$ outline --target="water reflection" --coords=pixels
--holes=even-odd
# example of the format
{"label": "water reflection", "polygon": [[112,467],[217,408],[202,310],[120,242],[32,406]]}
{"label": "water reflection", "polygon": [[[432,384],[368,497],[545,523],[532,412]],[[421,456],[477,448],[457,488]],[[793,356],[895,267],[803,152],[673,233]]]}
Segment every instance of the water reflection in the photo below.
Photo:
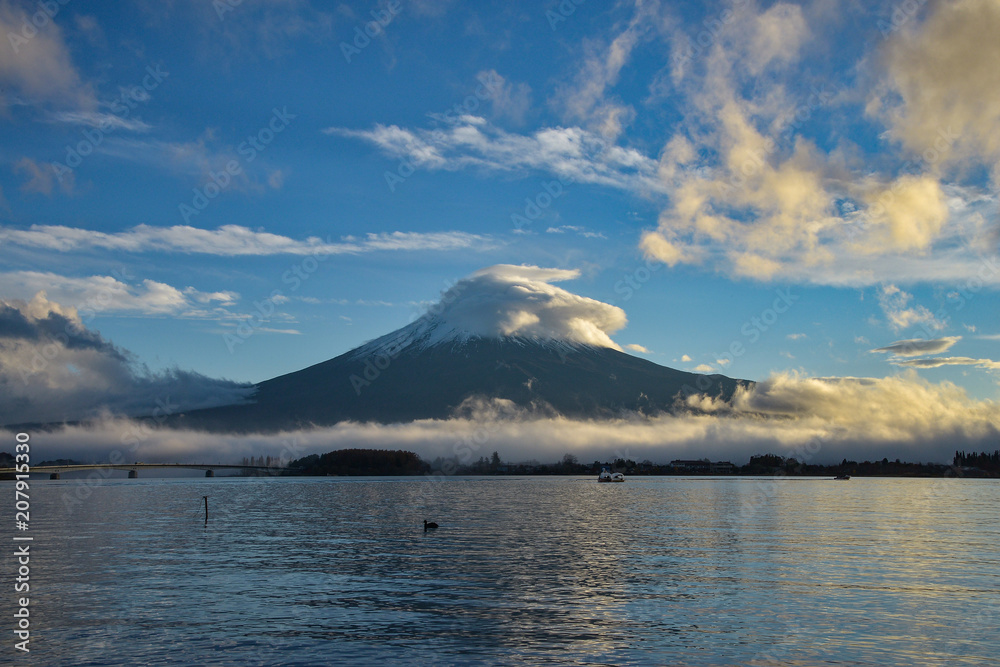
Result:
{"label": "water reflection", "polygon": [[[187,664],[417,663],[812,664],[987,664],[1000,648],[995,633],[1000,602],[993,579],[1000,566],[1000,531],[993,517],[999,493],[989,480],[950,480],[945,494],[932,480],[769,480],[635,477],[625,484],[598,485],[591,479],[548,478],[418,479],[233,479],[107,480],[80,504],[64,502],[73,480],[36,483],[33,499],[33,656],[41,664],[119,664],[174,661]],[[202,496],[210,495],[211,518],[205,526]],[[424,518],[440,522],[438,531],[423,533]]]}

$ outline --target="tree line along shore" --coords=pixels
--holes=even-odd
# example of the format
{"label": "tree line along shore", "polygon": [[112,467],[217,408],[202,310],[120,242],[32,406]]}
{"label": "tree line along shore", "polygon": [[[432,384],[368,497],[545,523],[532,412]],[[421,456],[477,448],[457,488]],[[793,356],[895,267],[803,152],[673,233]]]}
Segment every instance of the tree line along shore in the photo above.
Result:
{"label": "tree line along shore", "polygon": [[735,465],[728,461],[692,460],[673,460],[668,463],[657,463],[620,458],[606,461],[580,462],[574,454],[566,454],[559,462],[541,463],[537,461],[505,462],[498,452],[469,463],[440,457],[426,462],[413,452],[394,450],[346,449],[305,457],[289,462],[283,469],[287,475],[422,475],[440,472],[451,475],[597,475],[604,468],[635,476],[704,475],[760,476],[765,475],[804,476],[941,477],[1000,478],[1000,451],[975,453],[956,452],[951,464],[893,461],[887,459],[858,461],[844,459],[836,464],[810,464],[773,454],[752,455],[745,465]]}
{"label": "tree line along shore", "polygon": [[[722,461],[674,459],[666,464],[620,458],[604,461],[580,462],[575,455],[567,453],[558,462],[542,463],[534,460],[515,463],[504,461],[498,452],[471,462],[439,457],[429,462],[410,451],[351,448],[311,455],[284,463],[276,457],[247,457],[241,462],[248,467],[241,473],[247,476],[265,474],[289,476],[397,476],[434,474],[459,475],[596,475],[604,468],[631,476],[780,476],[941,477],[1000,478],[1000,450],[989,452],[956,451],[951,464],[880,459],[859,461],[846,459],[834,464],[803,463],[793,458],[772,454],[753,455],[744,466]],[[39,462],[32,467],[81,464],[76,460],[59,459]],[[16,463],[12,454],[0,451],[0,468],[11,468]]]}

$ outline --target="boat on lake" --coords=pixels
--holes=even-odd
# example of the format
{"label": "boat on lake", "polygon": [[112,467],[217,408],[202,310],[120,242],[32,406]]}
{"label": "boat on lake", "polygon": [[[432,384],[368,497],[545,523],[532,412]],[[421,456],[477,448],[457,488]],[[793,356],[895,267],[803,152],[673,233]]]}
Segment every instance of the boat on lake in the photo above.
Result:
{"label": "boat on lake", "polygon": [[840,474],[842,475],[838,475],[833,479],[837,480],[841,480],[844,481],[852,479],[851,478],[851,476],[847,474]]}
{"label": "boat on lake", "polygon": [[607,468],[603,468],[598,478],[597,482],[624,482],[625,478],[624,474],[620,472],[611,473]]}

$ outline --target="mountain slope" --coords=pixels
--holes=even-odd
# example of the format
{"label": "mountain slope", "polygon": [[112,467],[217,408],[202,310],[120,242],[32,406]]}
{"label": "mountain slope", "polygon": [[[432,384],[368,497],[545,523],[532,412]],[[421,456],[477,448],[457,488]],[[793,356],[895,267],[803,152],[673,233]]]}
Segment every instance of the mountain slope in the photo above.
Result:
{"label": "mountain slope", "polygon": [[330,425],[344,420],[390,423],[452,416],[472,399],[505,399],[520,407],[579,418],[611,417],[627,412],[655,413],[672,410],[678,396],[700,393],[729,399],[742,381],[719,375],[699,375],[669,368],[605,347],[547,339],[511,336],[489,337],[470,335],[435,318],[423,318],[410,325],[331,360],[258,384],[253,404],[220,407],[181,414],[170,421],[176,426],[241,432],[281,430],[311,425]]}

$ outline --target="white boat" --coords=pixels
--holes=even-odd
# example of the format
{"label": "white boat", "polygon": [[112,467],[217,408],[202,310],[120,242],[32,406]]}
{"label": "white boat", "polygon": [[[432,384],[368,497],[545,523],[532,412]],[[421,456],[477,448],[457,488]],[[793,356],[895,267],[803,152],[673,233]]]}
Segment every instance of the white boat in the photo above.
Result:
{"label": "white boat", "polygon": [[620,472],[611,473],[607,468],[604,468],[599,475],[597,482],[624,482],[625,478],[624,474]]}

